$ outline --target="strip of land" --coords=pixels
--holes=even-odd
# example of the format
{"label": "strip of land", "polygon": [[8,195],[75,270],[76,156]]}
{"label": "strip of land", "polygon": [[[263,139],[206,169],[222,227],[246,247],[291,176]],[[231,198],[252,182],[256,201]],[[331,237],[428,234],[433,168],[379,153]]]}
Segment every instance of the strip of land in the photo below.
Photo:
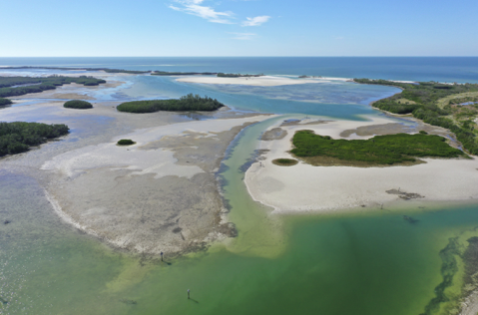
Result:
{"label": "strip of land", "polygon": [[253,77],[223,77],[201,76],[190,76],[177,79],[176,81],[181,82],[193,83],[206,84],[227,84],[236,85],[259,86],[273,86],[294,85],[314,83],[319,83],[324,81],[326,79],[294,79],[286,77],[267,76]]}

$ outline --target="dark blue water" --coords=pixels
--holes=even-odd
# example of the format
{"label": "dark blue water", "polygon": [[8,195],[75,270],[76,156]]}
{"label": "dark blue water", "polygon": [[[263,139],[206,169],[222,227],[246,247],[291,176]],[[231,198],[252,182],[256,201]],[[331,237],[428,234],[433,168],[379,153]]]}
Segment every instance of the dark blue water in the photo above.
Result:
{"label": "dark blue water", "polygon": [[281,74],[290,75],[309,75],[354,78],[364,78],[423,81],[463,82],[478,83],[478,57],[127,57],[83,57],[69,58],[0,58],[0,66],[44,66],[67,67],[103,67],[132,70],[196,71],[198,72],[213,71],[244,73],[261,73],[275,75]]}

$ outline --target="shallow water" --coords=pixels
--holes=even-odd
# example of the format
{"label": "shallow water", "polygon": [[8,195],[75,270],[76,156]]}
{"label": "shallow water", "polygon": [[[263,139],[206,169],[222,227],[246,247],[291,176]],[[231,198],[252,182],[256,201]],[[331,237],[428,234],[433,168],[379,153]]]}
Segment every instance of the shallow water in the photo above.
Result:
{"label": "shallow water", "polygon": [[[448,239],[478,225],[478,210],[477,206],[443,210],[347,215],[276,217],[274,221],[267,220],[267,210],[251,201],[242,182],[242,167],[253,153],[253,140],[259,136],[262,128],[274,121],[268,121],[245,130],[231,151],[222,175],[227,181],[224,192],[231,208],[230,218],[237,224],[239,236],[226,247],[218,245],[209,250],[176,260],[161,261],[134,258],[107,248],[96,241],[64,225],[51,211],[37,182],[28,177],[3,172],[0,177],[1,193],[1,220],[8,218],[12,223],[0,226],[2,245],[0,253],[1,297],[10,302],[0,307],[1,314],[262,314],[318,314],[420,314],[434,295],[434,289],[442,280],[440,272],[442,264],[439,251],[447,245]],[[420,221],[413,225],[403,219],[405,213]],[[186,289],[191,289],[191,299],[187,300]],[[455,280],[459,284],[459,274]]]}
{"label": "shallow water", "polygon": [[[299,118],[305,115],[318,115],[361,120],[357,115],[374,113],[365,103],[372,99],[395,93],[394,88],[372,89],[364,86],[343,84],[338,86],[327,85],[265,89],[261,88],[210,86],[178,83],[169,78],[139,76],[125,78],[129,83],[125,86],[96,97],[103,101],[119,101],[138,98],[177,97],[189,92],[209,95],[241,110],[294,114],[271,119],[247,128],[231,146],[219,174],[223,187],[224,197],[230,208],[229,217],[237,226],[240,235],[224,244],[217,244],[207,251],[172,260],[165,256],[165,262],[146,257],[133,257],[107,247],[97,240],[81,233],[62,223],[44,197],[41,185],[29,175],[27,166],[20,171],[0,170],[0,298],[9,302],[0,306],[0,314],[249,314],[421,314],[440,290],[435,289],[443,280],[441,272],[443,264],[440,252],[455,236],[463,247],[467,238],[477,234],[473,229],[478,226],[478,206],[452,207],[431,210],[387,211],[351,215],[301,216],[269,216],[271,210],[252,201],[243,183],[244,171],[255,155],[256,142],[263,129],[280,119]],[[42,147],[48,156],[51,150],[63,151],[62,147],[74,148],[76,141],[88,142],[93,135],[107,129],[112,122],[110,118],[86,116],[77,121],[67,121],[76,125],[67,143],[52,143]],[[444,291],[450,299],[459,294],[463,269],[459,256],[455,257],[459,268],[452,285]],[[21,119],[55,121],[65,119],[38,108]],[[431,313],[449,314],[450,301],[431,308]],[[419,222],[412,225],[402,218],[405,213]],[[191,299],[187,299],[186,289],[191,289]],[[338,95],[347,90],[350,96]],[[6,219],[12,223],[1,225]],[[40,152],[30,153],[42,157]]]}

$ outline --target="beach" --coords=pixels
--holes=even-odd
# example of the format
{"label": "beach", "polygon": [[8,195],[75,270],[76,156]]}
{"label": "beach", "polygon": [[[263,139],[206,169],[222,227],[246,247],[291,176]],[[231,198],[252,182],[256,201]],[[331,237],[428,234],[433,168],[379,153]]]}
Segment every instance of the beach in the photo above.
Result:
{"label": "beach", "polygon": [[179,78],[175,81],[182,82],[204,84],[238,85],[253,86],[261,86],[268,87],[290,85],[311,84],[324,83],[334,81],[348,81],[351,79],[337,78],[320,78],[316,77],[312,78],[294,79],[290,77],[278,76],[270,76],[248,77],[227,78],[211,76],[188,76]]}
{"label": "beach", "polygon": [[[253,199],[274,208],[276,213],[300,213],[313,212],[324,213],[340,211],[350,211],[368,209],[381,209],[393,207],[419,206],[427,202],[450,201],[468,201],[478,199],[476,188],[478,184],[478,161],[475,156],[470,159],[437,159],[425,158],[421,164],[402,166],[365,167],[339,166],[314,166],[299,160],[299,164],[292,166],[280,166],[271,162],[276,159],[283,158],[297,159],[288,152],[292,149],[291,139],[297,130],[312,130],[317,134],[344,139],[369,139],[374,133],[386,134],[389,129],[394,133],[399,132],[400,125],[391,119],[383,117],[368,117],[369,121],[346,121],[328,120],[308,121],[271,127],[271,129],[281,128],[287,135],[275,140],[267,139],[260,142],[260,149],[263,153],[256,163],[252,165],[246,173],[245,180],[248,190]],[[423,125],[414,128],[403,126],[401,132],[415,133],[425,128],[429,133],[442,134],[443,129],[430,126]],[[373,132],[366,132],[367,128]]]}

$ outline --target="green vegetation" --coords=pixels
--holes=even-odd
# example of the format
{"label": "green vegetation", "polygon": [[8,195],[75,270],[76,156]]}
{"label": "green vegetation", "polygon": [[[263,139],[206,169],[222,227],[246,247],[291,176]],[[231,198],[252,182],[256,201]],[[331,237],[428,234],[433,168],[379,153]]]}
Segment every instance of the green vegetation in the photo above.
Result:
{"label": "green vegetation", "polygon": [[201,97],[198,95],[189,94],[178,99],[160,100],[136,101],[123,103],[118,106],[117,110],[122,112],[139,113],[150,113],[160,111],[214,111],[225,105],[214,99],[207,97]]}
{"label": "green vegetation", "polygon": [[276,159],[271,162],[273,163],[280,166],[292,166],[298,164],[298,161],[293,159],[283,158],[279,158],[281,159]]}
{"label": "green vegetation", "polygon": [[216,75],[219,73],[211,72],[176,72],[158,71],[154,71],[150,73],[152,74],[150,75],[167,76],[172,76],[191,75]]}
{"label": "green vegetation", "polygon": [[0,98],[0,106],[5,106],[13,104],[13,102],[11,100],[3,98]]}
{"label": "green vegetation", "polygon": [[69,130],[68,126],[61,124],[57,124],[51,125],[40,123],[14,122],[8,123],[4,122],[0,122],[0,157],[9,154],[15,154],[28,151],[31,146],[36,146],[44,143],[51,139],[53,139],[68,134]]}
{"label": "green vegetation", "polygon": [[257,77],[264,76],[264,74],[253,75],[249,74],[242,74],[224,73],[219,73],[218,72],[217,77],[231,78],[248,77]]}
{"label": "green vegetation", "polygon": [[66,84],[75,83],[87,86],[96,86],[103,83],[106,83],[106,81],[90,77],[83,76],[79,77],[48,76],[50,77],[0,77],[0,97],[9,97],[42,92],[46,90],[53,90],[57,87]]}
{"label": "green vegetation", "polygon": [[445,142],[445,138],[434,135],[417,134],[413,135],[405,134],[399,134],[379,136],[366,140],[355,140],[333,139],[328,136],[323,136],[317,135],[308,130],[297,131],[293,138],[293,143],[295,147],[291,152],[298,157],[314,157],[318,156],[329,157],[341,160],[363,162],[373,164],[386,165],[390,165],[408,162],[418,162],[414,157],[431,157],[452,158],[464,156],[463,152],[457,149],[452,148]]}
{"label": "green vegetation", "polygon": [[71,100],[66,102],[65,101],[64,106],[65,108],[80,109],[89,109],[93,108],[93,105],[90,103],[85,101],[79,100]]}
{"label": "green vegetation", "polygon": [[51,67],[31,66],[22,66],[18,67],[5,67],[1,69],[8,69],[12,70],[19,69],[38,69],[53,70],[74,71],[104,71],[108,73],[115,73],[136,74],[144,74],[152,72],[150,71],[146,71],[124,70],[119,69],[99,68],[79,68],[57,67]]}
{"label": "green vegetation", "polygon": [[401,88],[402,92],[391,97],[374,102],[371,106],[390,112],[397,114],[411,114],[416,118],[420,119],[429,124],[442,127],[448,129],[453,132],[466,150],[473,155],[478,155],[478,130],[477,126],[473,121],[478,116],[478,105],[470,105],[466,106],[456,105],[468,102],[473,102],[478,99],[478,84],[445,84],[434,82],[420,82],[415,84],[405,83],[400,83],[383,80],[355,79],[357,83],[393,86]]}
{"label": "green vegetation", "polygon": [[117,145],[124,146],[134,145],[136,143],[130,139],[122,139],[117,142]]}

